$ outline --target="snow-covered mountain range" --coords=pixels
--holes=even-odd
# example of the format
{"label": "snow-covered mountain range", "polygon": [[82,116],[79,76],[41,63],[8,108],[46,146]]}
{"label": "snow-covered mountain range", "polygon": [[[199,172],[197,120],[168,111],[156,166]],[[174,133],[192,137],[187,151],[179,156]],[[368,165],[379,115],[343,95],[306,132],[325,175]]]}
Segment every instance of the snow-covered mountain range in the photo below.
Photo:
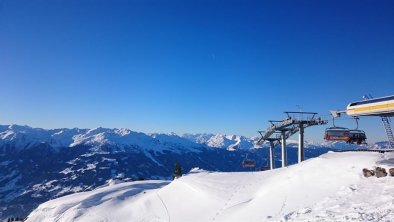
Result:
{"label": "snow-covered mountain range", "polygon": [[47,130],[39,128],[32,128],[28,126],[12,125],[0,125],[0,146],[10,145],[18,149],[26,149],[41,143],[47,144],[54,148],[74,147],[80,145],[98,146],[113,145],[123,149],[132,146],[140,146],[154,151],[161,152],[165,150],[169,150],[174,151],[169,144],[183,145],[181,147],[177,146],[176,148],[183,148],[187,147],[188,149],[183,151],[193,151],[192,147],[203,145],[208,147],[228,149],[229,150],[235,150],[239,148],[245,149],[256,148],[261,148],[255,145],[256,141],[242,136],[217,134],[191,134],[177,135],[173,133],[169,134],[148,134],[132,131],[128,129],[110,129],[106,128],[84,129],[73,128],[69,129],[64,128]]}
{"label": "snow-covered mountain range", "polygon": [[[121,150],[136,146],[157,152],[170,151],[198,151],[198,147],[205,147],[226,149],[232,151],[241,149],[245,150],[263,148],[266,144],[262,146],[256,144],[258,137],[252,138],[236,135],[214,134],[188,134],[178,135],[173,133],[167,134],[160,134],[156,133],[148,134],[132,131],[129,129],[111,129],[107,128],[83,129],[76,128],[70,129],[65,128],[48,130],[40,128],[33,128],[28,126],[14,125],[0,125],[0,148],[13,147],[18,151],[36,146],[39,144],[46,144],[55,149],[84,145],[97,147],[108,146],[116,147]],[[325,142],[321,144],[305,142],[305,148],[322,147],[338,148],[349,147],[345,144],[340,142]],[[297,141],[288,140],[287,145],[291,146],[297,144]]]}
{"label": "snow-covered mountain range", "polygon": [[[267,166],[268,150],[254,144],[257,140],[235,135],[209,134],[187,134],[183,135],[169,134],[148,134],[132,131],[128,129],[109,129],[105,128],[87,129],[53,129],[49,130],[17,125],[0,125],[0,220],[10,216],[21,217],[25,216],[39,204],[50,199],[81,191],[91,190],[103,185],[116,178],[122,178],[126,180],[151,179],[171,179],[175,163],[179,162],[185,173],[196,166],[207,170],[228,172],[250,170],[241,168],[241,163],[245,158],[254,159],[259,167]],[[321,145],[306,142],[306,158],[316,157],[337,147],[344,148],[355,148],[342,143],[333,143]],[[296,146],[292,141],[288,141],[289,146],[288,153],[290,164],[296,162]],[[279,146],[276,155],[276,164],[279,165]]]}

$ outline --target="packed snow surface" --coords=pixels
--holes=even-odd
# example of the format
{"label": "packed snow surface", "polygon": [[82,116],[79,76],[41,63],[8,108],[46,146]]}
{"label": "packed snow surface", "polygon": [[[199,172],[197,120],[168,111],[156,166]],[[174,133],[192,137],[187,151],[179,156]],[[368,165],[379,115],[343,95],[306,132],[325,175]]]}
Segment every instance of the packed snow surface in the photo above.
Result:
{"label": "packed snow surface", "polygon": [[334,153],[330,152],[319,157],[289,167],[263,172],[243,172],[231,173],[209,172],[203,170],[195,169],[186,175],[173,181],[143,181],[118,184],[97,189],[92,191],[75,194],[52,200],[40,205],[29,217],[27,221],[81,221],[85,222],[102,221],[171,221],[175,222],[227,221],[394,221],[394,177],[375,178],[377,177],[365,178],[362,174],[362,169],[380,166],[387,169],[394,166],[394,155],[364,152]]}

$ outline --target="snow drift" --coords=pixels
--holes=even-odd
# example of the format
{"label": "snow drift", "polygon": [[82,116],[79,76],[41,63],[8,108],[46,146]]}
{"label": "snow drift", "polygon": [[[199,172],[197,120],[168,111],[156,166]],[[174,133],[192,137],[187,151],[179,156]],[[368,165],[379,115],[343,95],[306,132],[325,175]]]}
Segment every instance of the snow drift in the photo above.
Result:
{"label": "snow drift", "polygon": [[248,172],[228,173],[210,172],[196,169],[181,178],[171,182],[167,181],[152,181],[124,183],[72,195],[49,201],[41,205],[29,215],[28,221],[174,221],[279,221],[317,221],[342,221],[346,220],[369,221],[394,220],[393,196],[394,190],[394,177],[376,178],[363,178],[361,169],[379,166],[388,168],[394,166],[394,159],[388,154],[362,152],[348,153],[330,153],[308,160],[302,163],[285,168],[262,172]]}

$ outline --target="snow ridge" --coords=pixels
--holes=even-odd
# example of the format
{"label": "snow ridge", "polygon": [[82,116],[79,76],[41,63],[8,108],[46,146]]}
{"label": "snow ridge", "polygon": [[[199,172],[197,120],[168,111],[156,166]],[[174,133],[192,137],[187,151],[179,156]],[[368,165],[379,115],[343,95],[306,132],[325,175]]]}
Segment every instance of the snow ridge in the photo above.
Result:
{"label": "snow ridge", "polygon": [[[83,129],[75,128],[69,129],[65,128],[48,130],[40,128],[33,128],[29,126],[13,125],[0,125],[0,146],[9,145],[18,149],[28,149],[42,143],[47,144],[56,149],[81,145],[93,146],[97,147],[110,146],[115,147],[120,150],[124,150],[138,147],[159,152],[166,150],[181,152],[187,151],[198,152],[198,147],[218,148],[233,151],[240,149],[244,150],[268,147],[268,144],[258,145],[256,143],[259,137],[249,138],[237,135],[215,134],[188,134],[178,135],[174,133],[166,134],[153,133],[149,134],[138,132],[123,128],[118,129],[116,128],[112,129],[99,127],[94,129]],[[355,149],[360,146],[354,145],[349,145],[342,142],[325,142],[321,144],[305,141],[305,148],[324,147],[335,149]],[[386,147],[385,142],[363,146],[364,149],[373,148]],[[287,146],[292,147],[297,146],[297,141],[287,140]]]}
{"label": "snow ridge", "polygon": [[154,150],[159,152],[170,149],[172,150],[176,147],[187,148],[196,151],[195,148],[200,146],[219,148],[230,150],[256,148],[255,140],[240,136],[234,135],[212,134],[185,134],[180,136],[174,133],[166,134],[162,134],[156,133],[148,134],[132,131],[129,129],[112,129],[99,127],[94,129],[77,129],[79,128],[68,129],[64,128],[60,129],[52,129],[48,130],[39,128],[33,128],[28,126],[12,125],[0,125],[0,146],[8,144],[21,149],[27,149],[41,143],[45,143],[54,148],[74,147],[80,145],[97,146],[95,147],[108,146],[116,146],[120,149],[126,149],[129,147],[142,147]]}
{"label": "snow ridge", "polygon": [[388,168],[394,165],[394,157],[377,153],[363,152],[335,153],[331,152],[323,155],[289,167],[263,172],[211,172],[198,169],[194,169],[188,174],[173,181],[151,181],[124,183],[101,188],[52,200],[42,204],[30,214],[27,221],[129,221],[232,221],[236,222],[247,221],[394,221],[394,214],[392,196],[394,189],[394,178],[389,176],[384,178],[366,178],[362,176],[362,168],[367,167],[379,166]]}

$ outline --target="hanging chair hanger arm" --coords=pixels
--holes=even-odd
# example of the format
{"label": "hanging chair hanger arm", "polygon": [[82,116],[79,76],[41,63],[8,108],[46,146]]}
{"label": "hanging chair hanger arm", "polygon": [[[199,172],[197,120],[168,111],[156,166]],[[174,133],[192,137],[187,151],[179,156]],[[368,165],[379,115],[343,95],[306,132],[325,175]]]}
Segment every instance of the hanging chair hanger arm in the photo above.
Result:
{"label": "hanging chair hanger arm", "polygon": [[335,118],[340,117],[342,113],[346,113],[346,111],[331,110],[330,111],[330,112],[334,119]]}

